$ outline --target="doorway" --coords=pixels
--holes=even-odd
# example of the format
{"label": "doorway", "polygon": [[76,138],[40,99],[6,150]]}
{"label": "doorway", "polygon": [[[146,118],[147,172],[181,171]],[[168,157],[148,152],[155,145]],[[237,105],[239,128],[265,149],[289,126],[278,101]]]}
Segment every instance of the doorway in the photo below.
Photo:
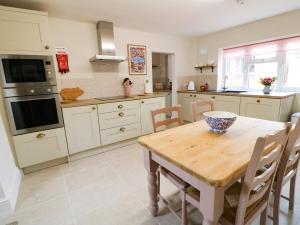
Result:
{"label": "doorway", "polygon": [[152,53],[152,77],[153,91],[156,92],[165,92],[167,93],[166,98],[166,107],[171,107],[172,105],[172,86],[174,85],[172,81],[173,80],[174,70],[174,54],[167,53],[153,52]]}

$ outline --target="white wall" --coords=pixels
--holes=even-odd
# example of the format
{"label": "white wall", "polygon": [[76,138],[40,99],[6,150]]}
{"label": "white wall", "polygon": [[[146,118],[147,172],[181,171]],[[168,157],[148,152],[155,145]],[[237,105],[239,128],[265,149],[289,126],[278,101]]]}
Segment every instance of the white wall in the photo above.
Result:
{"label": "white wall", "polygon": [[[246,24],[214,33],[200,37],[198,38],[197,43],[198,46],[196,52],[197,57],[197,62],[206,62],[209,60],[218,60],[218,52],[220,48],[250,43],[259,41],[264,40],[273,39],[279,37],[288,36],[293,35],[300,34],[300,27],[298,24],[300,20],[300,10],[296,10],[291,12],[269,18]],[[300,94],[298,94],[295,100],[294,105],[294,111],[300,111]],[[207,51],[207,54],[201,54],[201,50]]]}
{"label": "white wall", "polygon": [[[128,63],[124,62],[119,64],[90,64],[89,59],[98,52],[96,29],[96,24],[53,18],[49,17],[50,35],[52,42],[52,48],[59,47],[66,47],[69,53],[70,74],[61,76],[57,71],[57,75],[59,87],[70,87],[79,86],[86,92],[81,98],[103,97],[123,94],[123,88],[121,84],[124,77],[128,77]],[[151,52],[175,53],[175,67],[174,76],[186,75],[193,72],[193,66],[194,56],[192,53],[195,42],[190,39],[156,33],[150,33],[134,30],[132,30],[115,27],[114,30],[115,35],[116,51],[117,55],[127,55],[127,44],[138,44],[147,46],[147,76],[130,76],[134,83],[133,93],[144,92],[144,87],[143,83],[147,79],[152,83],[152,67]]]}
{"label": "white wall", "polygon": [[9,214],[13,212],[15,206],[21,179],[21,175],[19,170],[16,166],[14,160],[7,136],[7,133],[4,126],[3,120],[0,112],[0,218]]}

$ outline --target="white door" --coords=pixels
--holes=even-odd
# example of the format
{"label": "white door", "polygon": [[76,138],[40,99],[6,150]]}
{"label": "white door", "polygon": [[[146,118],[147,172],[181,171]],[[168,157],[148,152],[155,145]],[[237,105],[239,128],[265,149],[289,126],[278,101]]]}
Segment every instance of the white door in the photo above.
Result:
{"label": "white door", "polygon": [[97,105],[88,105],[90,106],[85,106],[69,108],[64,108],[63,111],[64,120],[67,139],[69,151],[69,154],[71,154],[83,151],[100,146],[101,145],[98,119],[97,110]]}
{"label": "white door", "polygon": [[6,7],[0,7],[0,28],[1,32],[0,39],[0,51],[8,53],[29,52],[33,54],[46,53],[50,53],[48,39],[48,17],[46,13],[30,13],[29,11],[19,10],[12,10]]}
{"label": "white door", "polygon": [[275,99],[257,98],[247,97],[243,97],[241,98],[241,102],[240,111],[242,116],[252,117],[262,119],[277,121],[279,120],[280,108],[280,99]]}
{"label": "white door", "polygon": [[165,97],[158,97],[160,98],[156,98],[144,99],[140,101],[141,105],[141,123],[142,135],[153,133],[153,126],[152,122],[151,111],[156,109],[163,108],[165,107],[166,103]]}

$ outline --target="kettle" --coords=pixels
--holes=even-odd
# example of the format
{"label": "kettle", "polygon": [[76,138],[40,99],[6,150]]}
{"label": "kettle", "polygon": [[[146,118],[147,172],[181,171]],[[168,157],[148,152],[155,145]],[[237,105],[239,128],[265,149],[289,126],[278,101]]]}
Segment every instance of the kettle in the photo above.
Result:
{"label": "kettle", "polygon": [[187,88],[189,92],[190,91],[195,91],[195,86],[196,86],[194,81],[189,81],[188,84]]}

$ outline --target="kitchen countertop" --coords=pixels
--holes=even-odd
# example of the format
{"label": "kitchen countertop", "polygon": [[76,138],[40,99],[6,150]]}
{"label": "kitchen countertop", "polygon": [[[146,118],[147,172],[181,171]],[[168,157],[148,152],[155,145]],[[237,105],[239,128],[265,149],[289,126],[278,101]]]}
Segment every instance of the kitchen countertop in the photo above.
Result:
{"label": "kitchen countertop", "polygon": [[127,98],[119,99],[101,100],[101,97],[99,97],[99,99],[94,98],[92,99],[88,99],[78,100],[70,102],[61,102],[61,107],[63,108],[67,108],[83,106],[90,105],[102,104],[109,103],[127,101],[138,100],[143,99],[160,97],[164,97],[168,94],[165,92],[155,92],[153,94],[149,94],[135,95],[131,96],[133,97]]}
{"label": "kitchen countertop", "polygon": [[248,97],[266,98],[277,99],[281,99],[286,98],[292,96],[296,95],[295,94],[294,92],[272,92],[269,94],[264,94],[261,92],[253,92],[253,91],[238,93],[228,93],[212,91],[203,92],[197,91],[188,91],[184,90],[182,91],[176,91],[179,93],[199,94],[220,95],[229,96]]}

